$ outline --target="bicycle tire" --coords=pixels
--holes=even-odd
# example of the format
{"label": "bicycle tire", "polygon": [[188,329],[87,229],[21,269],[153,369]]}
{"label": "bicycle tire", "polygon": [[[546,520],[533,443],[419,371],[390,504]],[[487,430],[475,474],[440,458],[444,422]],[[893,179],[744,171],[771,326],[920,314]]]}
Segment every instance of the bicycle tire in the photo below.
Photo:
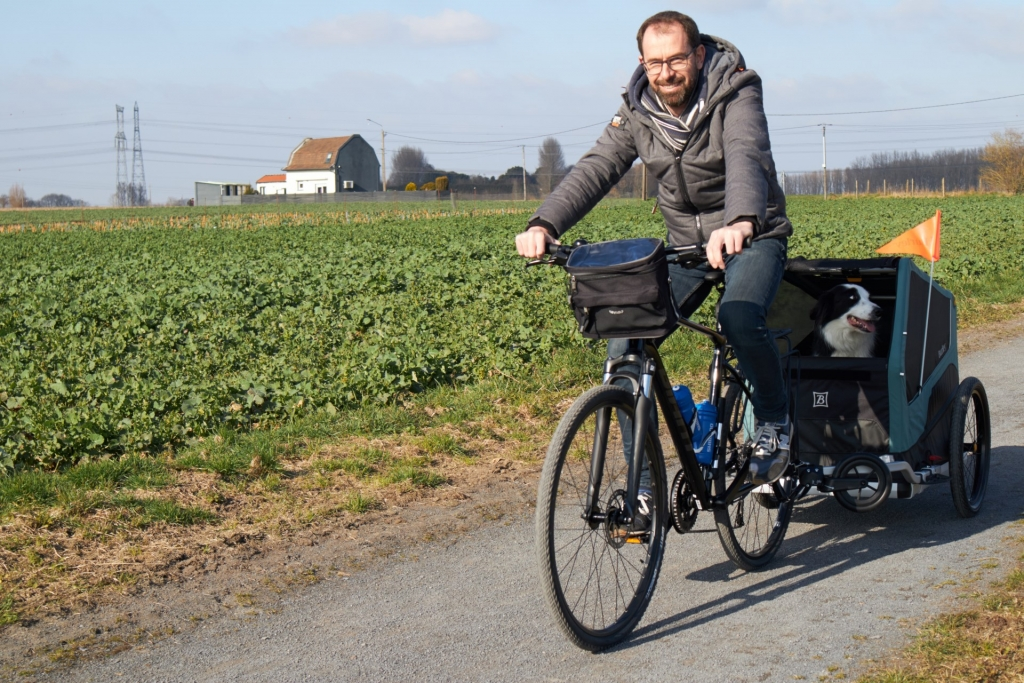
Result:
{"label": "bicycle tire", "polygon": [[[770,486],[762,487],[736,499],[728,506],[714,511],[717,531],[724,550],[732,562],[746,571],[758,571],[768,565],[777,553],[785,536],[792,513],[793,504],[792,497],[795,484],[791,477],[784,477]],[[715,495],[724,495],[749,456],[749,448],[744,430],[748,402],[741,386],[734,381],[726,382],[724,405],[726,418],[722,434],[726,441],[726,457],[713,478]]]}
{"label": "bicycle tire", "polygon": [[595,653],[623,641],[641,620],[653,593],[662,561],[668,525],[666,477],[661,448],[652,426],[645,448],[650,473],[653,509],[647,542],[625,542],[616,536],[622,529],[604,521],[595,527],[582,517],[587,494],[596,418],[600,411],[611,410],[599,501],[602,511],[611,508],[626,490],[627,468],[616,411],[623,411],[631,423],[634,413],[633,394],[622,386],[604,385],[592,388],[579,397],[562,418],[550,444],[541,475],[537,501],[535,542],[545,596],[561,629],[576,646]]}
{"label": "bicycle tire", "polygon": [[961,517],[967,518],[975,516],[980,510],[987,488],[990,460],[991,425],[987,395],[981,381],[969,376],[959,386],[954,400],[950,432],[949,465],[950,483],[954,506]]}

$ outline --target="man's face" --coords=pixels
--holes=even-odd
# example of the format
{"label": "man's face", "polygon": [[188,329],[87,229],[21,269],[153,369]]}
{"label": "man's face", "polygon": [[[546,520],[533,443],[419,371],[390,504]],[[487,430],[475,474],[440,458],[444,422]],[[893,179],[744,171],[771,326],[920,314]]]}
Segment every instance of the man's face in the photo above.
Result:
{"label": "man's face", "polygon": [[[642,41],[643,52],[639,61],[645,65],[660,64],[660,68],[647,69],[648,77],[652,88],[668,107],[675,109],[683,107],[696,87],[699,71],[703,66],[705,51],[702,45],[693,50],[682,27],[677,24],[664,24],[650,26],[645,32]],[[685,57],[685,61],[676,69],[671,69],[668,62],[679,62],[680,57]]]}

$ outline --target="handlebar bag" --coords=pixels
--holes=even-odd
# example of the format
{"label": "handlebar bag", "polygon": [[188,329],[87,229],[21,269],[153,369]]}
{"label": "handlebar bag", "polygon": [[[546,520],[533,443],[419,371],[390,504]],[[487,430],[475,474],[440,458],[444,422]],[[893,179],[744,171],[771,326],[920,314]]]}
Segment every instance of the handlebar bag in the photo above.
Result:
{"label": "handlebar bag", "polygon": [[583,337],[595,339],[626,338],[657,338],[669,334],[677,325],[678,317],[671,293],[665,249],[661,239],[637,238],[581,245],[573,250],[564,267],[569,275],[569,301]]}

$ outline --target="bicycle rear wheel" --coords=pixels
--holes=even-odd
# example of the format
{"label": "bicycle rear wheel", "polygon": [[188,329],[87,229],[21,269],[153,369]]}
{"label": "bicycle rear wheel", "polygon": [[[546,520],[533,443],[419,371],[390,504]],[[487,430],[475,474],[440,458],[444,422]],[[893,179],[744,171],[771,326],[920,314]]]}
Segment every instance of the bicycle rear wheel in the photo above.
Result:
{"label": "bicycle rear wheel", "polygon": [[[792,512],[792,497],[796,483],[789,477],[784,477],[773,484],[759,487],[738,498],[725,508],[715,510],[714,515],[720,540],[727,555],[736,565],[747,571],[761,570],[774,558],[785,536]],[[726,441],[726,460],[716,473],[714,488],[716,495],[723,495],[733,483],[749,456],[750,421],[748,413],[749,405],[741,386],[734,382],[728,382],[725,396],[726,422],[722,433]]]}
{"label": "bicycle rear wheel", "polygon": [[[536,546],[545,594],[560,627],[576,646],[595,652],[623,641],[642,618],[653,592],[663,556],[668,520],[665,469],[661,449],[652,427],[644,450],[650,473],[650,529],[646,535],[636,534],[615,522],[616,513],[622,510],[627,488],[627,465],[622,436],[624,431],[631,430],[634,411],[632,392],[619,386],[602,385],[581,395],[562,419],[549,446],[539,486],[536,519]],[[598,497],[599,512],[605,517],[600,523],[584,519],[592,455],[603,459]],[[595,454],[598,417],[603,414],[609,425],[606,447]]]}

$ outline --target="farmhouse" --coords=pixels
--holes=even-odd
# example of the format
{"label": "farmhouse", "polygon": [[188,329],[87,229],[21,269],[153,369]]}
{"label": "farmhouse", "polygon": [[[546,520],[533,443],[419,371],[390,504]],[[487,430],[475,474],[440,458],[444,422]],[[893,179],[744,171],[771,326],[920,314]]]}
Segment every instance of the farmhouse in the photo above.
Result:
{"label": "farmhouse", "polygon": [[256,193],[263,195],[267,195],[286,194],[286,174],[268,174],[263,176],[256,181]]}
{"label": "farmhouse", "polygon": [[[306,138],[292,151],[287,165],[282,169],[285,173],[285,181],[281,193],[292,194],[333,193],[347,191],[375,191],[379,189],[380,164],[373,148],[358,134],[348,136],[316,139]],[[268,188],[264,194],[274,193]]]}

